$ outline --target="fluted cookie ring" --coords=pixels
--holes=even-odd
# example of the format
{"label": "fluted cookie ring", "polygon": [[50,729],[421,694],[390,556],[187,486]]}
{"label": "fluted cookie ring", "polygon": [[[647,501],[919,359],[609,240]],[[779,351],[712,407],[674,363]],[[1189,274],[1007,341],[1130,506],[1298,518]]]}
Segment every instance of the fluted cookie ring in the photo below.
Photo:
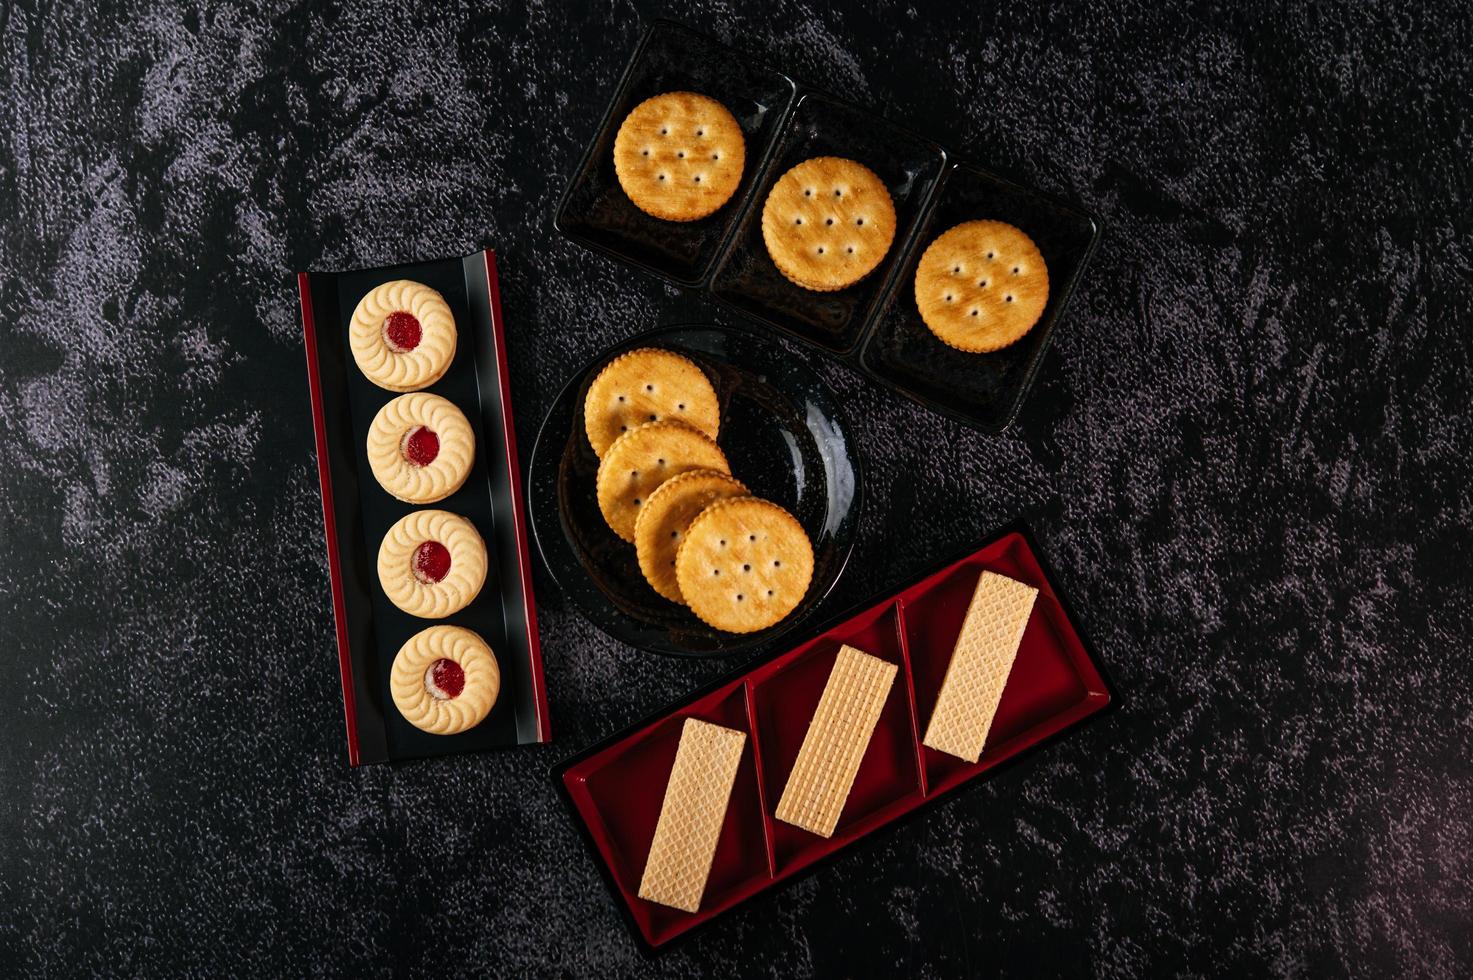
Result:
{"label": "fluted cookie ring", "polygon": [[371,423],[366,445],[367,457],[374,475],[384,490],[396,498],[410,503],[425,504],[443,500],[461,487],[470,471],[475,451],[474,434],[464,414],[446,398],[427,393],[414,393],[396,397],[382,407]]}
{"label": "fluted cookie ring", "polygon": [[497,700],[500,688],[500,672],[494,653],[481,637],[472,631],[461,627],[438,625],[427,628],[407,641],[397,653],[391,669],[390,688],[395,705],[406,720],[419,729],[432,734],[448,735],[466,731],[484,720]]}
{"label": "fluted cookie ring", "polygon": [[484,584],[487,572],[487,550],[479,533],[469,519],[441,510],[420,510],[407,515],[395,523],[385,535],[378,553],[378,576],[385,594],[396,607],[411,615],[428,619],[440,619],[462,609],[476,597]]}
{"label": "fluted cookie ring", "polygon": [[418,390],[437,382],[448,369],[456,351],[457,333],[452,312],[440,293],[426,285],[409,280],[392,280],[373,289],[360,300],[354,311],[349,330],[349,342],[355,362],[367,378],[375,384],[388,390],[402,392]]}

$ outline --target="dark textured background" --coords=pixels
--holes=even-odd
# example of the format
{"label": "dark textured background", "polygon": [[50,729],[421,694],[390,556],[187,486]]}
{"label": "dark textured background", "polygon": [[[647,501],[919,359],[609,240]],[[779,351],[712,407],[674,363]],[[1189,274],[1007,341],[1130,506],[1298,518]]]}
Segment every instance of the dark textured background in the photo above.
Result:
{"label": "dark textured background", "polygon": [[0,5],[0,341],[0,667],[0,973],[104,973],[627,975],[652,972],[760,975],[1168,973],[1467,975],[1473,968],[1473,708],[1469,370],[1473,33],[1466,7],[1298,3],[1258,16],[1229,5],[1166,11],[1150,0],[1072,6],[925,4],[878,13],[797,4],[696,3],[685,21],[1101,213],[1107,233],[1018,426],[988,438],[915,408],[838,367],[826,373],[862,423],[871,509],[831,613],[1019,514],[1029,517],[1123,693],[1123,710],[650,965],[641,962],[544,776],[549,763],[725,669],[643,656],[599,636],[539,580],[555,745],[526,751],[348,771],[293,270],[353,267],[498,248],[523,451],[568,367],[627,334],[708,308],[555,236],[550,211],[654,5],[522,9],[376,3],[348,13],[286,3]]}

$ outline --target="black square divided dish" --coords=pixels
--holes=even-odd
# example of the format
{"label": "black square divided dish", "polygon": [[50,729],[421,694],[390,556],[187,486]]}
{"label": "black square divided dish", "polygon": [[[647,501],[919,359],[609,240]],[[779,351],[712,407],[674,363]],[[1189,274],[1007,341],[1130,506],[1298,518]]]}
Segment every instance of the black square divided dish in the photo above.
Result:
{"label": "black square divided dish", "polygon": [[[805,94],[797,105],[728,252],[715,273],[710,290],[718,299],[747,315],[831,351],[843,353],[855,348],[882,299],[887,279],[947,160],[943,148],[861,109],[821,95]],[[796,285],[780,273],[768,254],[761,230],[763,204],[772,185],[793,166],[820,155],[850,158],[873,170],[886,184],[896,209],[896,233],[888,253],[877,268],[853,286],[830,292],[813,291]]]}
{"label": "black square divided dish", "polygon": [[[1098,224],[1091,216],[1048,195],[1021,186],[976,167],[960,164],[951,167],[890,290],[889,300],[861,354],[862,367],[879,380],[930,407],[991,432],[1000,431],[1014,419],[1050,342],[1054,329],[1098,240]],[[914,299],[914,276],[921,256],[934,239],[959,223],[981,219],[999,220],[1018,227],[1036,242],[1048,267],[1050,294],[1039,322],[1017,342],[993,353],[966,353],[948,346],[932,334],[921,318]]]}
{"label": "black square divided dish", "polygon": [[[616,256],[676,285],[702,285],[739,214],[796,92],[793,80],[677,24],[661,21],[651,26],[628,68],[594,139],[575,172],[559,206],[554,224],[562,233],[589,246]],[[626,116],[645,99],[671,91],[693,91],[720,101],[738,121],[745,139],[745,167],[741,182],[728,203],[707,218],[686,222],[660,220],[636,208],[620,186],[612,160],[615,137]]]}

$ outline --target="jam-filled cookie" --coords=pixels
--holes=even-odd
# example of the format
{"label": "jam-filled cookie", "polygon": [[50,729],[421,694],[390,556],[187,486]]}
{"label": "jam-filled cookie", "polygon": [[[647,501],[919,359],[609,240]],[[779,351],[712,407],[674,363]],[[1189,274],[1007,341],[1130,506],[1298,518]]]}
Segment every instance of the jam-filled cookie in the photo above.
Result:
{"label": "jam-filled cookie", "polygon": [[426,504],[443,500],[461,487],[470,471],[475,451],[474,434],[464,414],[446,398],[427,393],[412,393],[395,398],[383,406],[372,421],[367,439],[367,457],[375,477],[386,492],[399,499],[413,504]]}
{"label": "jam-filled cookie", "polygon": [[441,510],[422,510],[406,515],[393,525],[383,539],[378,555],[378,575],[385,593],[394,605],[408,614],[429,619],[440,619],[462,609],[474,599],[483,586],[487,572],[487,550],[479,533],[469,519]]}
{"label": "jam-filled cookie", "polygon": [[461,627],[438,625],[427,628],[407,641],[396,654],[391,670],[390,686],[394,703],[402,715],[417,728],[432,734],[451,735],[473,728],[486,718],[499,696],[500,676],[497,660],[491,649],[477,633]]}
{"label": "jam-filled cookie", "polygon": [[355,361],[366,377],[375,384],[392,391],[406,392],[421,389],[438,381],[449,367],[456,351],[457,335],[453,314],[441,294],[426,285],[409,280],[394,280],[376,287],[361,299],[354,311],[349,330],[349,342]]}

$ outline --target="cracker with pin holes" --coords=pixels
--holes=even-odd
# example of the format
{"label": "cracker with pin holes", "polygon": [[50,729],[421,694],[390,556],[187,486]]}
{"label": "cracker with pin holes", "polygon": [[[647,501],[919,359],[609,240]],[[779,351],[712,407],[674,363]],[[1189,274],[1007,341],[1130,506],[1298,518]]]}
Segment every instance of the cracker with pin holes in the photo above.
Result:
{"label": "cracker with pin holes", "polygon": [[967,221],[948,230],[931,243],[918,263],[914,285],[917,308],[928,329],[942,342],[963,352],[984,353],[1001,349],[1024,337],[1040,319],[1049,298],[1048,268],[1038,247],[1026,233],[1009,224],[992,220]]}
{"label": "cracker with pin holes", "polygon": [[641,348],[619,355],[605,365],[588,388],[584,405],[585,432],[595,453],[601,458],[612,443],[624,433],[645,422],[671,419],[683,422],[715,439],[719,432],[720,412],[717,395],[706,375],[693,361],[672,351],[655,348]]}
{"label": "cracker with pin holes", "polygon": [[645,423],[626,432],[611,444],[601,460],[596,479],[596,494],[600,510],[611,529],[627,542],[634,543],[636,519],[640,508],[653,492],[669,478],[690,470],[703,469],[729,473],[729,466],[723,452],[708,435],[679,421],[664,420]]}
{"label": "cracker with pin holes", "polygon": [[647,581],[660,595],[675,602],[684,603],[676,575],[676,556],[690,523],[715,500],[750,495],[744,484],[726,474],[708,470],[693,470],[673,477],[660,485],[640,508],[635,524],[635,542],[639,566]]}
{"label": "cracker with pin holes", "polygon": [[780,272],[793,283],[813,291],[834,291],[856,283],[875,269],[888,253],[896,232],[896,212],[886,185],[873,171],[856,161],[837,157],[816,157],[800,163],[777,179],[768,195],[762,212],[762,232],[767,251]]}
{"label": "cracker with pin holes", "polygon": [[676,574],[679,591],[694,614],[710,626],[727,632],[748,633],[772,626],[787,616],[805,596],[812,578],[814,559],[811,543],[800,523],[779,505],[753,497],[740,497],[714,501],[689,526],[676,554]]}
{"label": "cracker with pin holes", "polygon": [[679,91],[654,96],[635,107],[621,124],[614,143],[614,165],[621,187],[636,206],[653,217],[671,221],[692,221],[709,216],[727,203],[740,183],[745,163],[745,144],[741,127],[731,112],[716,100],[698,93]]}

